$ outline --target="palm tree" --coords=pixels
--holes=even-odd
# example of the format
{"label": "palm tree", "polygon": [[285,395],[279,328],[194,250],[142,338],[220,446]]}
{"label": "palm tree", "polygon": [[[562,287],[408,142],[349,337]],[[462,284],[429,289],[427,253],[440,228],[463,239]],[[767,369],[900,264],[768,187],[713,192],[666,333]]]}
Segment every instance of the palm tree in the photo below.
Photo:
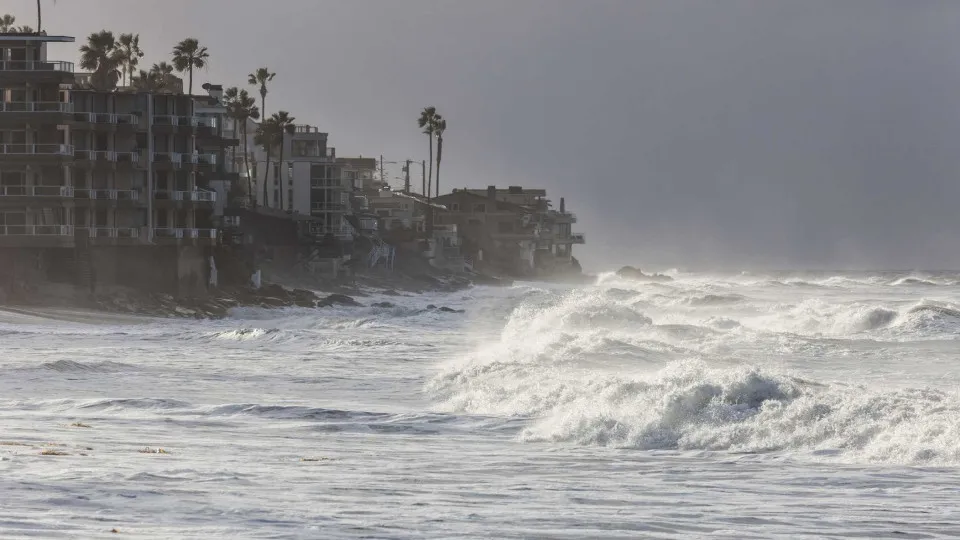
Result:
{"label": "palm tree", "polygon": [[42,30],[41,6],[41,4],[40,0],[36,0],[37,9],[38,25],[37,30],[38,35]]}
{"label": "palm tree", "polygon": [[130,82],[131,87],[137,90],[149,92],[154,92],[160,88],[160,84],[155,72],[152,71],[148,72],[140,69],[137,75],[131,75]]}
{"label": "palm tree", "polygon": [[117,41],[117,49],[115,53],[115,57],[122,69],[123,84],[125,87],[128,74],[132,82],[134,74],[139,63],[139,59],[143,57],[144,53],[139,47],[139,34],[132,34],[129,33],[120,35]]}
{"label": "palm tree", "polygon": [[433,160],[433,137],[436,126],[436,108],[431,106],[424,108],[418,120],[418,126],[423,129],[422,133],[428,135],[430,157],[427,190],[426,196],[429,198],[431,192],[432,182]]}
{"label": "palm tree", "polygon": [[89,35],[87,43],[80,47],[81,56],[80,67],[93,72],[91,79],[94,88],[101,90],[108,90],[115,87],[120,78],[120,73],[117,68],[118,62],[115,57],[115,53],[117,46],[113,33],[109,31],[104,30]]}
{"label": "palm tree", "polygon": [[436,170],[436,196],[439,197],[440,191],[440,166],[442,153],[443,133],[445,132],[447,125],[446,121],[441,115],[437,114],[435,118],[435,131],[437,138]]}
{"label": "palm tree", "polygon": [[[295,118],[290,116],[288,112],[282,110],[271,115],[271,120],[276,130],[275,134],[278,138],[279,154],[279,161],[281,172],[283,171],[283,156],[284,150],[285,134],[292,134],[295,128]],[[284,184],[283,179],[285,175],[281,174],[279,194],[279,203],[280,209],[284,209],[283,202],[283,198]],[[292,203],[292,201],[287,202]]]}
{"label": "palm tree", "polygon": [[15,24],[16,18],[9,14],[4,14],[0,19],[0,33],[6,33],[15,31],[14,22]]}
{"label": "palm tree", "polygon": [[247,124],[249,119],[258,120],[260,117],[259,109],[255,104],[255,98],[251,97],[246,90],[239,90],[235,87],[231,87],[226,90],[224,94],[225,101],[227,105],[228,115],[232,118],[239,124],[242,140],[242,150],[248,186],[248,196],[253,202],[255,199],[253,189],[252,178],[250,174],[249,155],[247,144]]}
{"label": "palm tree", "polygon": [[255,144],[259,145],[264,148],[266,155],[266,162],[264,170],[263,191],[263,204],[268,207],[268,183],[270,164],[272,155],[272,151],[275,146],[278,139],[278,127],[273,118],[266,118],[260,124],[254,139]]}
{"label": "palm tree", "polygon": [[260,110],[264,118],[266,118],[265,99],[268,92],[267,85],[268,82],[272,81],[276,74],[275,72],[270,72],[268,67],[260,67],[255,72],[248,75],[248,85],[259,86],[259,91],[261,98],[261,105]]}
{"label": "palm tree", "polygon": [[199,46],[198,40],[194,38],[187,38],[176,45],[173,50],[173,66],[180,72],[189,71],[189,79],[188,94],[192,95],[192,90],[193,72],[194,68],[202,69],[207,66],[209,55],[206,47]]}

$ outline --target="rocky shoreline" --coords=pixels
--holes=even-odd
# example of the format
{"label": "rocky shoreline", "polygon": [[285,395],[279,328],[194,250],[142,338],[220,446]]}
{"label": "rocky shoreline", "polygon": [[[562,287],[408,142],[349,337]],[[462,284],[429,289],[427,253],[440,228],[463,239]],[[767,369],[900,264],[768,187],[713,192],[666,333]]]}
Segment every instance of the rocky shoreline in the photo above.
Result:
{"label": "rocky shoreline", "polygon": [[[124,314],[170,318],[215,319],[227,318],[232,308],[253,307],[272,309],[295,307],[318,309],[337,306],[360,307],[365,305],[355,298],[373,295],[394,296],[414,295],[429,292],[452,292],[465,289],[477,284],[505,285],[509,283],[492,278],[469,279],[462,276],[433,276],[425,274],[413,277],[403,275],[381,276],[360,276],[348,283],[320,282],[300,287],[289,287],[275,283],[265,283],[258,290],[251,287],[217,287],[201,298],[177,298],[168,294],[144,292],[128,288],[114,287],[105,288],[92,293],[71,285],[47,284],[17,291],[5,299],[0,298],[0,304],[15,307],[78,308],[113,314]],[[451,312],[458,312],[450,308],[431,305],[425,309]],[[381,301],[369,305],[373,307],[394,307],[393,303]]]}

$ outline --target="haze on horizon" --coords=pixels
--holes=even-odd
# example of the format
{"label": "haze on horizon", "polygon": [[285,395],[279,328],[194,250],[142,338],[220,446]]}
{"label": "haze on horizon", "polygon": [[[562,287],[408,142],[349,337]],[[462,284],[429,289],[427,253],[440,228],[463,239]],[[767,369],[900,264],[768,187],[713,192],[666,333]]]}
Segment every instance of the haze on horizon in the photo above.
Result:
{"label": "haze on horizon", "polygon": [[[278,73],[268,97],[267,111],[288,110],[296,119],[328,131],[339,155],[384,155],[387,160],[426,159],[426,141],[414,125],[420,108],[435,104],[451,123],[445,138],[442,188],[519,185],[546,188],[556,204],[563,195],[589,242],[574,252],[588,270],[631,263],[646,268],[959,268],[960,253],[960,3],[947,0],[725,0],[549,0],[446,2],[439,0],[274,1],[96,0],[44,2],[43,27],[51,34],[75,35],[77,43],[52,47],[50,57],[75,60],[87,34],[103,29],[140,34],[144,66],[168,59],[176,41],[193,36],[211,51],[210,68],[195,81],[244,86],[247,73],[265,64]],[[16,15],[18,24],[36,25],[35,0],[7,0],[1,11]]]}

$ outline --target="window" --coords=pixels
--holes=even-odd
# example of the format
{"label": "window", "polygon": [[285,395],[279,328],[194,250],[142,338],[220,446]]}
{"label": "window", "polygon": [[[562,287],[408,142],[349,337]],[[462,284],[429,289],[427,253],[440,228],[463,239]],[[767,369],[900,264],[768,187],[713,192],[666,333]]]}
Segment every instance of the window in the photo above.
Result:
{"label": "window", "polygon": [[485,204],[478,204],[474,206],[474,212],[477,213],[484,213],[486,212],[485,208]]}
{"label": "window", "polygon": [[290,189],[289,191],[288,189],[287,207],[288,211],[293,209],[293,193],[294,193],[292,189]]}
{"label": "window", "polygon": [[451,206],[451,210],[455,212],[459,212],[460,210],[460,205],[457,203],[453,203]]}
{"label": "window", "polygon": [[277,189],[275,189],[273,194],[273,198],[275,205],[278,201],[279,203],[280,191]]}
{"label": "window", "polygon": [[321,155],[320,150],[319,141],[299,140],[293,140],[291,143],[291,152],[293,157],[318,157]]}

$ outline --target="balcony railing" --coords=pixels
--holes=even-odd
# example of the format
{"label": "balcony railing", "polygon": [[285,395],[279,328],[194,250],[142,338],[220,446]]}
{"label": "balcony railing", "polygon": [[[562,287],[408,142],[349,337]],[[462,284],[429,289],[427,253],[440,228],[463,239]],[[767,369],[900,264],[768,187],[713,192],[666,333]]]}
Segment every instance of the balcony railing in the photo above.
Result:
{"label": "balcony railing", "polygon": [[182,163],[184,154],[172,152],[153,152],[153,162],[161,162],[172,163],[178,165]]}
{"label": "balcony railing", "polygon": [[215,166],[217,162],[217,156],[214,154],[193,154],[193,158],[196,160],[193,162],[202,165]]}
{"label": "balcony railing", "polygon": [[153,115],[153,124],[157,126],[176,126],[180,125],[180,119],[182,118],[174,115]]}
{"label": "balcony railing", "polygon": [[74,152],[72,145],[56,144],[0,144],[0,155],[35,155],[58,156],[72,156]]}
{"label": "balcony railing", "polygon": [[578,244],[585,244],[585,233],[571,233],[569,238],[573,243]]}
{"label": "balcony railing", "polygon": [[202,229],[180,228],[156,228],[154,231],[154,236],[159,239],[217,239],[217,229]]}
{"label": "balcony railing", "polygon": [[75,198],[83,199],[96,200],[135,201],[139,200],[139,192],[135,190],[103,189],[88,189],[84,188],[73,190],[75,194]]}
{"label": "balcony railing", "polygon": [[329,234],[337,238],[352,238],[354,230],[352,226],[348,226],[344,225],[339,227],[326,227],[320,224],[312,223],[309,230],[312,235],[319,237],[325,236]]}
{"label": "balcony railing", "polygon": [[104,113],[84,112],[77,112],[75,115],[75,120],[85,122],[99,124],[128,125],[135,125],[139,123],[139,119],[136,115],[128,114]]}
{"label": "balcony railing", "polygon": [[15,112],[38,113],[56,112],[63,113],[69,113],[73,111],[73,104],[60,102],[0,102],[0,113],[5,112],[10,113]]}
{"label": "balcony railing", "polygon": [[338,187],[342,187],[341,179],[335,178],[312,178],[311,181],[311,187],[314,188]]}
{"label": "balcony railing", "polygon": [[48,237],[53,236],[58,237],[69,236],[73,236],[73,227],[68,225],[0,225],[0,236],[39,236]]}
{"label": "balcony railing", "polygon": [[215,129],[217,126],[217,119],[214,117],[191,117],[191,122],[193,126],[197,127],[201,127]]}
{"label": "balcony railing", "polygon": [[81,234],[87,235],[91,238],[118,238],[133,239],[139,237],[139,228],[123,228],[101,227],[76,227],[77,232]]}
{"label": "balcony railing", "polygon": [[70,198],[74,196],[74,188],[67,186],[0,186],[0,196],[5,197],[61,197]]}
{"label": "balcony railing", "polygon": [[35,72],[52,72],[57,71],[70,73],[74,73],[74,65],[72,62],[56,61],[30,61],[9,60],[5,61],[0,61],[0,71]]}
{"label": "balcony railing", "polygon": [[159,190],[154,192],[156,199],[161,200],[183,201],[204,202],[216,202],[216,192],[203,190],[187,190],[167,191]]}
{"label": "balcony railing", "polygon": [[140,155],[138,152],[115,152],[116,158],[117,163],[127,163],[138,164]]}
{"label": "balcony railing", "polygon": [[341,211],[345,209],[345,205],[341,203],[324,203],[311,203],[311,211]]}

